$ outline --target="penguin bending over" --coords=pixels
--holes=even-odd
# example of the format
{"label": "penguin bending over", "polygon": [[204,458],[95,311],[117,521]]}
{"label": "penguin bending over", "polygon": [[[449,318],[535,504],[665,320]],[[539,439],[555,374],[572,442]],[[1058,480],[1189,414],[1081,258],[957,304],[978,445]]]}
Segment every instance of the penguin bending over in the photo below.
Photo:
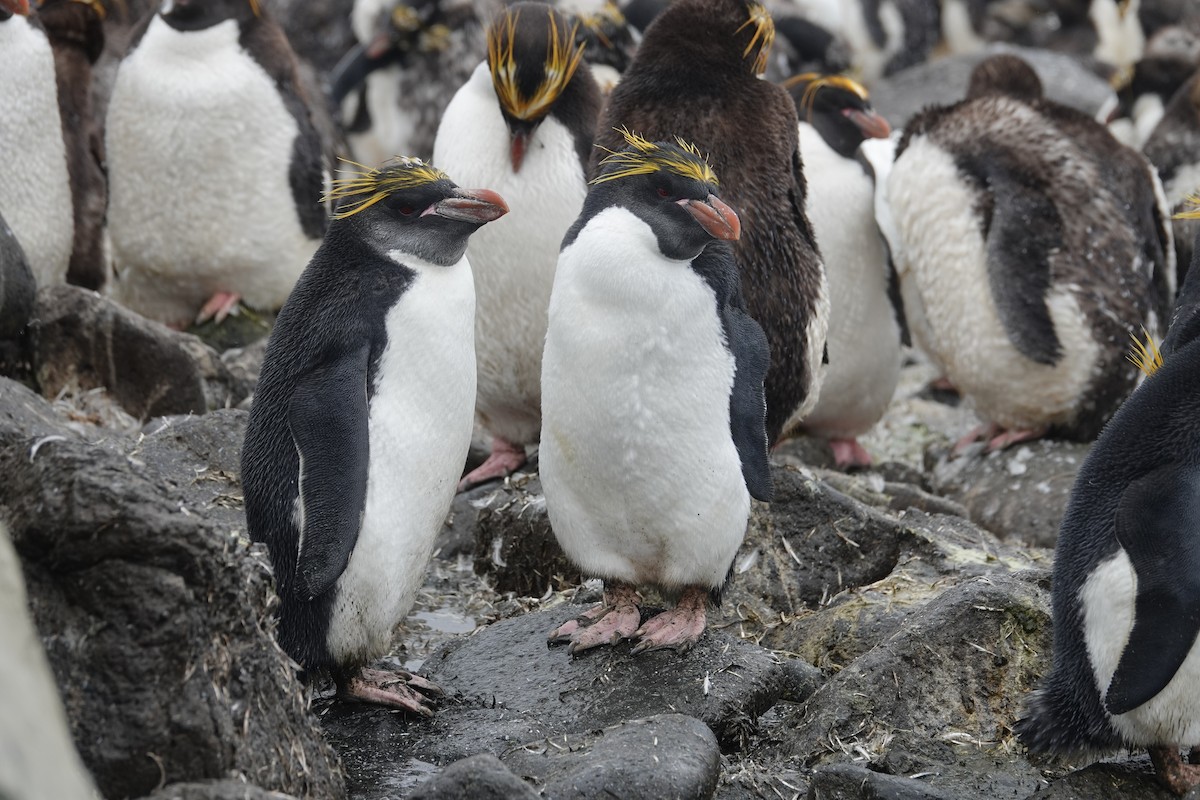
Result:
{"label": "penguin bending over", "polygon": [[831,307],[827,340],[830,358],[815,407],[799,425],[803,431],[828,438],[838,468],[870,466],[871,456],[856,439],[881,419],[892,398],[900,373],[901,326],[898,312],[892,301],[893,271],[876,219],[874,174],[871,166],[858,148],[868,138],[886,139],[891,132],[887,121],[873,111],[866,89],[848,77],[808,73],[796,76],[785,83],[799,109],[799,138],[809,196],[809,214],[827,270]]}
{"label": "penguin bending over", "polygon": [[108,219],[115,277],[110,291],[117,301],[148,317],[176,327],[211,318],[223,319],[241,301],[251,308],[272,311],[280,307],[320,242],[327,222],[320,200],[325,178],[321,143],[297,77],[295,57],[281,28],[267,16],[258,0],[164,0],[160,10],[150,18],[119,67],[107,113],[106,134],[110,187]]}
{"label": "penguin bending over", "polygon": [[1136,384],[1137,370],[1125,360],[1125,342],[1143,326],[1153,333],[1166,316],[1174,289],[1174,256],[1165,203],[1155,178],[1141,155],[1119,144],[1103,126],[1084,114],[1043,99],[1037,75],[1018,57],[1000,54],[981,62],[973,74],[969,98],[952,106],[929,108],[906,126],[888,182],[889,205],[901,245],[894,252],[907,321],[914,338],[987,423],[959,441],[958,450],[985,435],[992,450],[1054,431],[1081,440],[1091,440]]}
{"label": "penguin bending over", "polygon": [[[734,246],[748,313],[762,326],[770,343],[772,362],[766,381],[769,438],[773,443],[792,430],[817,401],[829,313],[828,289],[823,264],[806,210],[807,192],[799,148],[795,105],[785,89],[758,78],[766,64],[774,37],[773,20],[763,5],[746,0],[674,0],[650,26],[621,82],[613,90],[596,134],[599,149],[617,149],[624,145],[616,129],[622,125],[654,141],[677,135],[692,142],[711,157],[714,169],[722,178],[723,198],[739,211],[743,234]],[[602,153],[593,154],[593,171]]]}
{"label": "penguin bending over", "polygon": [[38,287],[64,283],[66,278],[74,237],[74,216],[66,148],[58,101],[55,62],[50,41],[39,19],[30,13],[28,0],[0,0],[0,51],[3,61],[4,78],[0,86],[0,209],[24,251]]}
{"label": "penguin bending over", "polygon": [[1159,354],[1151,341],[1138,356],[1148,376],[1116,413],[1092,447],[1076,479],[1056,543],[1053,579],[1053,668],[1040,687],[1029,696],[1015,730],[1030,750],[1058,754],[1096,754],[1124,747],[1147,747],[1160,780],[1179,796],[1200,782],[1200,765],[1183,763],[1179,749],[1200,746],[1200,642],[1200,425],[1200,267],[1193,263],[1176,304],[1173,320]]}
{"label": "penguin bending over", "polygon": [[526,462],[525,445],[537,443],[540,427],[540,375],[549,300],[561,239],[578,214],[587,191],[586,169],[602,95],[588,68],[579,69],[585,45],[576,41],[577,27],[545,3],[520,2],[509,7],[495,18],[488,29],[488,55],[448,105],[434,145],[434,162],[468,183],[492,186],[506,197],[512,210],[507,220],[476,235],[467,249],[475,269],[477,299],[476,346],[478,365],[477,413],[481,423],[493,436],[490,458],[462,478],[460,490],[507,475]]}
{"label": "penguin bending over", "polygon": [[[704,632],[707,600],[718,602],[747,525],[751,498],[771,498],[763,382],[769,361],[767,338],[745,311],[729,241],[737,240],[741,227],[736,213],[717,196],[717,179],[697,148],[683,141],[653,142],[624,131],[625,147],[604,159],[579,217],[564,240],[553,289],[543,365],[543,421],[539,467],[552,528],[565,553],[586,573],[605,579],[604,603],[551,632],[550,642],[569,642],[571,654],[633,636],[639,639],[633,653],[668,647],[686,651]],[[637,584],[654,584],[679,596],[678,605],[639,625]]]}
{"label": "penguin bending over", "polygon": [[[337,181],[331,197],[344,201],[323,242],[279,314],[270,337],[247,428],[241,463],[249,534],[269,547],[280,598],[279,644],[308,671],[331,671],[342,695],[430,715],[419,698],[404,686],[389,690],[396,677],[364,666],[385,654],[420,585],[437,533],[444,521],[471,438],[475,372],[473,333],[474,286],[465,253],[468,239],[481,226],[507,213],[505,202],[493,191],[463,191],[442,172],[412,158]],[[428,683],[400,676],[421,688]]]}

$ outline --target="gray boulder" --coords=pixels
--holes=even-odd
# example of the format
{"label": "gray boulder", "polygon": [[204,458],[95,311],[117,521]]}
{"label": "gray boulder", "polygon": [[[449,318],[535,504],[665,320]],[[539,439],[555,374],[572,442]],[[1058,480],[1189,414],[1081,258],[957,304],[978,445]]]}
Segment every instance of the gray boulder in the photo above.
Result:
{"label": "gray boulder", "polygon": [[485,753],[458,760],[440,773],[417,787],[409,796],[409,800],[533,800],[539,796],[530,786],[518,777],[493,755]]}
{"label": "gray boulder", "polygon": [[15,235],[1,216],[0,218],[0,339],[12,339],[23,331],[33,312],[36,293],[36,284],[22,248]]}
{"label": "gray boulder", "polygon": [[234,779],[207,782],[185,783],[176,783],[153,792],[144,800],[296,800],[292,795],[271,791]]}

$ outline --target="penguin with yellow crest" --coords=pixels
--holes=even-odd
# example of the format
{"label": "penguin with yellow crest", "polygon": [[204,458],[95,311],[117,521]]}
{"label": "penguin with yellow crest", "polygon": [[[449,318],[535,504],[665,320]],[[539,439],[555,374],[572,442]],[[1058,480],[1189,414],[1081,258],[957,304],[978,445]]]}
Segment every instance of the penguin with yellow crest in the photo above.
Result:
{"label": "penguin with yellow crest", "polygon": [[584,44],[577,41],[578,25],[545,3],[520,2],[508,7],[493,20],[487,32],[488,55],[446,108],[434,147],[434,162],[463,181],[493,187],[507,198],[512,212],[506,220],[481,232],[468,247],[475,275],[477,297],[476,346],[478,365],[477,415],[481,424],[493,435],[489,460],[462,478],[462,489],[507,475],[526,461],[525,446],[537,443],[540,426],[540,371],[550,293],[561,240],[578,214],[587,192],[586,169],[601,103],[600,90],[583,61]]}
{"label": "penguin with yellow crest", "polygon": [[331,196],[342,203],[322,243],[279,314],[268,345],[247,428],[242,457],[242,479],[250,536],[268,545],[280,598],[279,644],[309,672],[331,672],[342,696],[428,715],[432,713],[409,685],[432,690],[422,678],[366,668],[390,649],[392,632],[413,604],[438,531],[445,519],[471,438],[475,381],[473,280],[465,252],[470,235],[508,211],[502,198],[490,190],[464,191],[440,171],[412,158],[339,179]]}
{"label": "penguin with yellow crest", "polygon": [[[696,148],[682,140],[652,142],[624,129],[625,146],[602,160],[581,214],[564,239],[551,299],[542,375],[543,422],[539,465],[550,522],[563,551],[587,574],[605,579],[604,603],[551,632],[551,643],[568,643],[571,653],[636,637],[634,652],[666,648],[686,650],[704,634],[708,600],[718,603],[746,529],[751,497],[771,498],[764,385],[770,355],[765,334],[745,310],[732,248],[742,229],[736,212],[719,198],[717,177]],[[651,584],[679,597],[676,606],[640,623],[638,586]]]}
{"label": "penguin with yellow crest", "polygon": [[1016,732],[1031,750],[1064,755],[1099,754],[1129,747],[1148,748],[1159,779],[1179,796],[1200,783],[1200,763],[1184,763],[1179,749],[1200,747],[1200,641],[1200,426],[1200,272],[1194,262],[1178,296],[1169,330],[1159,350],[1152,339],[1137,344],[1132,359],[1148,376],[1114,415],[1090,451],[1078,475],[1057,540],[1053,579],[1054,648],[1052,672],[1029,698]]}

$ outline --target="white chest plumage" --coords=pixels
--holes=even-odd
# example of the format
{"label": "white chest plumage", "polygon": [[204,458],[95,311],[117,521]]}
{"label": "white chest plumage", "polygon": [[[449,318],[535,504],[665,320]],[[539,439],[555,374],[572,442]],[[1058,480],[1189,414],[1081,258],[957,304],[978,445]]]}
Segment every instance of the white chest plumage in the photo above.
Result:
{"label": "white chest plumage", "polygon": [[887,292],[887,256],[875,220],[874,183],[859,164],[834,152],[811,125],[801,122],[800,146],[808,188],[807,209],[828,275],[831,308],[826,339],[829,356],[816,406],[803,420],[803,429],[831,437],[854,437],[866,432],[883,414],[894,393],[900,370],[900,332]]}
{"label": "white chest plumage", "polygon": [[138,46],[120,65],[106,121],[110,182],[109,226],[117,277],[112,290],[117,299],[148,316],[168,322],[188,322],[207,299],[217,291],[238,292],[251,307],[270,309],[280,307],[320,241],[304,235],[288,176],[298,127],[268,73],[240,46],[238,26],[231,19],[202,31],[178,32],[159,18],[153,21]]}
{"label": "white chest plumage", "polygon": [[[1084,637],[1096,684],[1102,700],[1107,692],[1133,628],[1137,581],[1136,573],[1124,549],[1101,564],[1087,579],[1079,593],[1078,600],[1083,608]],[[1126,713],[1109,717],[1113,726],[1130,746],[1153,746],[1165,743],[1189,745],[1200,742],[1200,661],[1200,642],[1194,645],[1176,674],[1161,692],[1148,701]]]}
{"label": "white chest plumage", "polygon": [[1092,380],[1101,352],[1071,286],[1051,286],[1045,301],[1064,355],[1055,365],[1040,364],[1023,356],[1010,341],[992,296],[987,271],[987,248],[976,213],[977,193],[959,174],[953,156],[924,136],[914,137],[894,165],[888,179],[889,205],[901,246],[894,254],[906,314],[915,342],[944,370],[951,381],[969,396],[981,416],[1006,428],[1029,428],[1071,421],[1080,398]]}
{"label": "white chest plumage", "polygon": [[726,346],[713,291],[687,263],[662,258],[650,228],[626,209],[610,208],[593,217],[561,256],[554,286],[543,366],[543,420],[540,467],[550,519],[562,548],[587,574],[675,588],[689,585],[720,586],[745,532],[750,503],[729,425],[729,399],[735,364]]}
{"label": "white chest plumage", "polygon": [[37,284],[41,286],[64,282],[73,245],[74,225],[70,185],[57,94],[54,58],[48,39],[23,16],[16,15],[5,21],[0,21],[0,51],[2,55],[4,78],[0,83],[0,212],[14,232],[25,253]]}
{"label": "white chest plumage", "polygon": [[473,336],[474,292],[470,265],[465,257],[452,267],[441,267],[398,252],[389,255],[418,273],[416,279],[386,316],[387,344],[377,367],[374,393],[369,403],[369,462],[366,504],[358,540],[349,562],[336,587],[337,597],[328,636],[329,651],[341,662],[373,657],[388,650],[393,629],[406,615],[420,586],[436,536],[445,519],[466,457],[472,431],[475,366]]}
{"label": "white chest plumage", "polygon": [[476,330],[479,388],[476,408],[491,431],[515,443],[530,443],[537,440],[539,426],[541,354],[546,332],[548,305],[562,238],[579,213],[586,194],[586,182],[571,133],[555,119],[547,118],[532,135],[521,171],[513,173],[509,157],[510,141],[486,63],[480,65],[447,107],[434,148],[434,162],[462,186],[492,188],[508,201],[510,214],[472,235],[467,251],[474,267],[478,305]]}

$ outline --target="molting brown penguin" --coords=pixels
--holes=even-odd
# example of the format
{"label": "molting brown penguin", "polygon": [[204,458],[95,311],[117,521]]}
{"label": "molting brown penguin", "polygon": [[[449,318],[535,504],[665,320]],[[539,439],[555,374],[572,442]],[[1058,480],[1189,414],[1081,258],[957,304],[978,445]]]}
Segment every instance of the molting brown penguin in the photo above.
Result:
{"label": "molting brown penguin", "polygon": [[817,401],[829,309],[825,271],[806,211],[806,188],[799,148],[795,106],[786,90],[756,77],[764,68],[774,36],[773,21],[764,6],[747,0],[676,0],[651,23],[628,70],[610,97],[597,130],[597,151],[593,156],[593,170],[606,149],[619,149],[623,144],[618,126],[634,130],[653,141],[676,135],[695,143],[710,159],[722,182],[722,197],[740,212],[743,236],[734,244],[748,313],[763,327],[770,342],[772,365],[766,381],[769,438],[774,442],[795,426]]}
{"label": "molting brown penguin", "polygon": [[901,244],[895,253],[907,321],[914,338],[988,423],[969,438],[988,433],[990,447],[1000,447],[1056,429],[1058,434],[1091,439],[1134,386],[1138,372],[1124,358],[1126,341],[1143,327],[1154,333],[1165,318],[1174,289],[1174,256],[1165,204],[1150,167],[1138,153],[1118,143],[1100,123],[1080,113],[1041,98],[1039,79],[1022,60],[1005,54],[983,61],[973,75],[969,98],[952,106],[931,108],[915,117],[905,129],[888,182],[889,204]]}

